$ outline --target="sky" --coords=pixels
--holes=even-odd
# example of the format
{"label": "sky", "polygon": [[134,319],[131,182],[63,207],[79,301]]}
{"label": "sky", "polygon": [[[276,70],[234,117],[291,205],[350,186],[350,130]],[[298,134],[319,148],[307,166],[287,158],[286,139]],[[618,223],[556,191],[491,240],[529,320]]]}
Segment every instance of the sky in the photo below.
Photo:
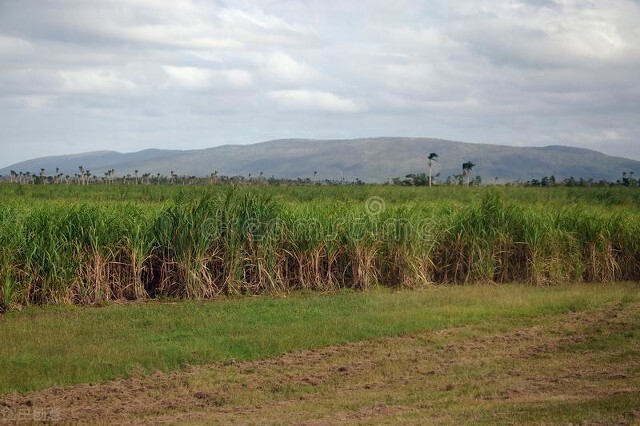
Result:
{"label": "sky", "polygon": [[283,138],[347,138],[385,136],[432,137],[459,141],[524,146],[569,145],[640,160],[640,0],[350,0],[265,0],[261,1],[183,0],[0,0],[0,167],[36,157],[102,150],[129,152],[150,148],[197,149],[226,144],[243,144]]}

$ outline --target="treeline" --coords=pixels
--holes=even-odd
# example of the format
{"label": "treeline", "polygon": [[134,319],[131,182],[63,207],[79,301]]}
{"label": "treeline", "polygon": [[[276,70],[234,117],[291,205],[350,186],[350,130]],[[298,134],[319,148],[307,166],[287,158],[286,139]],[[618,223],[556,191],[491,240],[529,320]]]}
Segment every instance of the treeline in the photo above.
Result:
{"label": "treeline", "polygon": [[[559,180],[552,175],[543,177],[539,179],[533,179],[525,181],[501,181],[496,177],[492,182],[484,183],[482,178],[478,175],[468,181],[471,186],[490,185],[519,186],[528,187],[609,187],[613,186],[630,187],[640,187],[640,179],[634,177],[634,172],[623,172],[622,177],[614,181],[589,179],[571,177]],[[397,177],[392,179],[390,183],[397,186],[429,186],[429,181],[428,176],[424,173],[418,174],[410,174],[402,178]],[[438,186],[465,185],[464,175],[449,175],[445,181],[440,180],[437,174],[433,181],[433,185]]]}
{"label": "treeline", "polygon": [[[453,175],[449,175],[444,182],[440,178],[440,173],[436,174],[433,178],[432,183],[433,186],[445,185],[449,186],[454,185],[460,185],[477,186],[482,185],[483,181],[481,175],[476,175],[472,180],[470,177],[470,173],[466,173]],[[416,174],[409,174],[404,177],[406,178],[394,177],[389,183],[396,186],[429,186],[429,176],[425,173],[420,173]]]}
{"label": "treeline", "polygon": [[[49,184],[100,185],[224,185],[237,186],[241,185],[260,186],[272,186],[347,185],[366,185],[364,181],[358,178],[352,180],[344,179],[322,179],[316,178],[317,171],[313,177],[299,178],[278,178],[274,176],[267,177],[262,174],[245,176],[241,175],[228,176],[219,174],[215,172],[206,177],[175,174],[172,170],[169,175],[142,173],[127,174],[123,176],[116,176],[114,170],[107,171],[101,176],[93,175],[91,171],[80,168],[80,172],[73,175],[58,173],[48,176],[43,169],[38,173],[12,171],[9,176],[0,176],[0,182],[41,185]],[[563,179],[557,179],[553,175],[525,181],[518,180],[512,181],[504,181],[496,177],[491,181],[485,182],[479,174],[471,178],[471,170],[459,174],[449,175],[443,182],[439,173],[432,177],[432,186],[474,186],[489,185],[536,187],[609,187],[613,186],[632,187],[640,187],[640,180],[634,176],[634,172],[623,172],[621,178],[614,181],[589,179],[571,177]],[[396,177],[386,182],[385,185],[402,186],[429,186],[429,176],[425,173],[407,174],[404,178]]]}
{"label": "treeline", "polygon": [[215,172],[207,176],[179,175],[171,171],[169,175],[133,172],[120,176],[115,174],[115,170],[110,170],[100,175],[95,175],[90,171],[80,167],[79,172],[72,175],[68,174],[58,173],[48,176],[43,168],[39,173],[11,171],[10,175],[6,176],[0,175],[0,182],[41,185],[48,184],[63,184],[86,185],[92,184],[111,185],[244,185],[262,186],[260,185],[283,186],[326,185],[365,185],[363,181],[358,178],[353,180],[341,179],[317,179],[314,174],[314,178],[278,178],[274,176],[266,177],[261,173],[257,175],[248,174],[248,176],[238,175],[221,175]]}
{"label": "treeline", "polygon": [[540,179],[534,179],[524,182],[523,186],[532,187],[549,187],[553,186],[576,187],[606,187],[611,186],[634,187],[640,186],[640,180],[634,177],[634,172],[623,172],[622,177],[614,182],[605,180],[600,180],[577,178],[571,177],[558,181],[553,175],[549,177],[546,176]]}
{"label": "treeline", "polygon": [[[9,177],[0,175],[0,182],[34,185],[52,185],[56,184],[79,185],[220,185],[239,186],[243,185],[260,186],[358,185],[367,184],[358,178],[352,180],[342,179],[319,179],[312,177],[291,179],[287,178],[266,177],[261,174],[244,176],[240,175],[230,176],[213,173],[209,176],[197,176],[179,175],[172,172],[168,175],[144,173],[127,174],[123,176],[117,176],[111,171],[101,176],[94,175],[88,170],[72,175],[57,174],[53,175],[45,175],[44,170],[37,174],[26,172],[12,172]],[[439,173],[433,176],[432,186],[474,186],[489,185],[536,187],[609,187],[613,186],[634,187],[640,187],[640,179],[634,177],[634,172],[624,172],[621,178],[614,181],[577,178],[571,177],[559,180],[553,175],[525,181],[501,181],[496,177],[493,181],[485,182],[479,174],[472,178],[469,173],[449,175],[443,182]],[[396,177],[386,182],[385,185],[402,186],[429,186],[429,176],[425,173],[411,173],[402,178]]]}

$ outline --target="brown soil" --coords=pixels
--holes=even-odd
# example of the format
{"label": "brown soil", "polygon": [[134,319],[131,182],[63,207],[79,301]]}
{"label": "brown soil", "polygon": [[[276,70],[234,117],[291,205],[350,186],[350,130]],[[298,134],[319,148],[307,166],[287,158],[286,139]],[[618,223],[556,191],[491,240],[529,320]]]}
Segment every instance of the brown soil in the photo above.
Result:
{"label": "brown soil", "polygon": [[51,388],[25,396],[11,395],[0,398],[0,422],[60,421],[66,423],[183,423],[300,424],[313,425],[361,423],[530,423],[632,424],[640,422],[640,304],[614,305],[607,309],[532,320],[517,320],[501,326],[501,333],[490,323],[293,353],[270,359],[224,365],[214,364],[168,374],[158,372],[100,384],[84,384],[63,388]]}

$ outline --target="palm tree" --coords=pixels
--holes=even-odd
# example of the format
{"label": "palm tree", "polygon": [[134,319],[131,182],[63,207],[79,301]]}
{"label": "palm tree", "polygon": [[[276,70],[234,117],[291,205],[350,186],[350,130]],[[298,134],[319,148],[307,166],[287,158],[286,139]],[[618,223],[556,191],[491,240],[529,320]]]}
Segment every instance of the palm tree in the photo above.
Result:
{"label": "palm tree", "polygon": [[469,161],[464,163],[463,163],[462,167],[463,171],[463,175],[466,179],[466,185],[469,186],[470,180],[471,170],[472,172],[473,167],[475,167],[475,164]]}
{"label": "palm tree", "polygon": [[432,152],[433,153],[430,153],[428,157],[429,175],[429,187],[433,186],[432,185],[432,165],[433,161],[436,161],[437,162],[438,155],[436,153]]}

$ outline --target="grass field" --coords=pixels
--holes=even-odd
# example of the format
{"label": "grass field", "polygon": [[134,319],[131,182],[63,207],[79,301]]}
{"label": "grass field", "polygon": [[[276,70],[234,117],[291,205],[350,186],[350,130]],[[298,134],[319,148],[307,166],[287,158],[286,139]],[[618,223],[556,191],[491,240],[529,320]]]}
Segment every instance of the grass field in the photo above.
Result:
{"label": "grass field", "polygon": [[640,190],[631,188],[520,188],[281,187],[235,188],[223,187],[30,185],[2,184],[0,196],[0,423],[41,421],[96,422],[294,423],[313,424],[368,423],[632,423],[640,420]]}
{"label": "grass field", "polygon": [[246,296],[225,301],[115,304],[99,308],[64,306],[34,307],[0,316],[0,422],[49,416],[49,420],[92,422],[208,422],[320,423],[371,422],[449,423],[632,422],[640,413],[640,293],[636,283],[618,284],[543,287],[520,285],[441,286],[403,291],[380,288],[369,292],[299,293],[288,297]]}
{"label": "grass field", "polygon": [[379,186],[351,187],[278,187],[246,188],[155,186],[91,186],[59,185],[27,186],[0,184],[0,309],[5,310],[31,304],[64,303],[98,305],[110,300],[139,300],[161,297],[207,300],[222,295],[276,293],[303,290],[367,289],[374,286],[411,287],[434,283],[530,283],[639,281],[640,275],[640,191],[635,188],[403,188]]}

